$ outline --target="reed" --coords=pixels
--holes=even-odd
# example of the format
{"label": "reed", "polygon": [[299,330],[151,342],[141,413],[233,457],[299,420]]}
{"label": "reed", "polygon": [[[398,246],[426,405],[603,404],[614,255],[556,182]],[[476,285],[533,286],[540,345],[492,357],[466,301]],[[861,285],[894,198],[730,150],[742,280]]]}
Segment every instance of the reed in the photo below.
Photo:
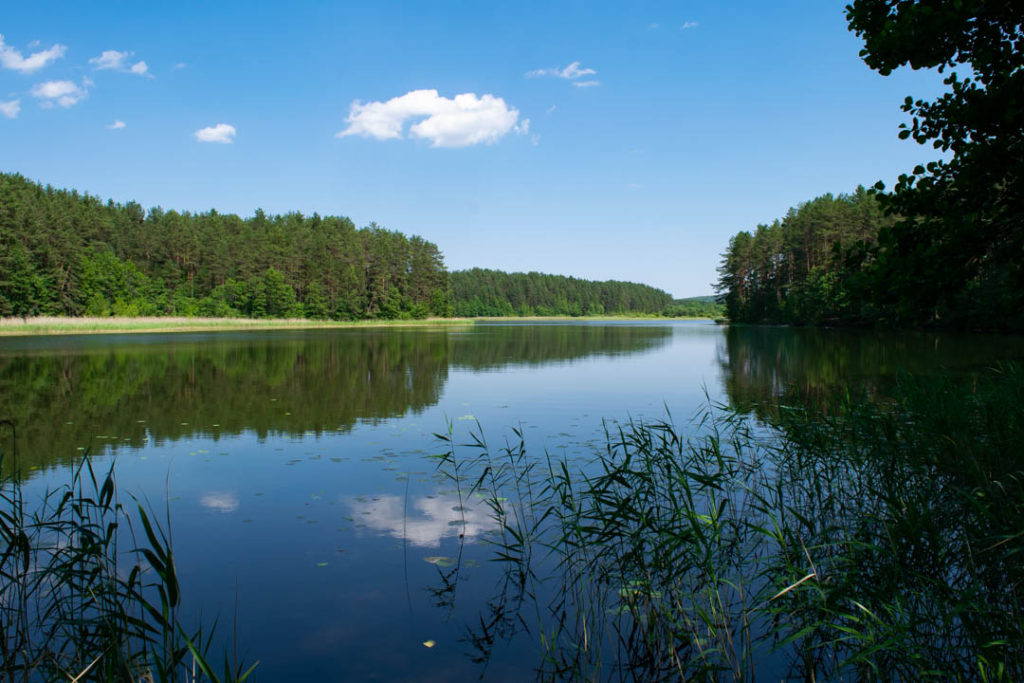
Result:
{"label": "reed", "polygon": [[465,484],[461,492],[485,494],[502,532],[492,556],[507,569],[487,612],[467,635],[485,660],[501,622],[532,633],[540,649],[536,669],[543,678],[752,680],[756,677],[820,680],[1024,679],[1024,561],[1024,416],[1024,372],[1007,365],[968,379],[903,377],[887,400],[846,389],[828,400],[828,411],[814,405],[783,405],[774,424],[761,424],[724,406],[711,405],[682,431],[671,422],[633,422],[607,431],[604,450],[590,464],[575,468],[553,456],[530,457],[520,432],[494,454],[477,429],[457,453],[450,432],[440,464]]}
{"label": "reed", "polygon": [[[151,510],[133,498],[130,504],[121,503],[113,466],[98,474],[87,454],[75,465],[67,484],[45,492],[39,500],[26,500],[14,453],[10,450],[0,453],[0,458],[14,459],[13,475],[0,481],[0,679],[8,681],[244,681],[254,670],[225,657],[223,668],[215,670],[208,656],[217,626],[186,629],[179,617],[181,595],[167,523],[158,524]],[[13,432],[12,423],[3,424]]]}

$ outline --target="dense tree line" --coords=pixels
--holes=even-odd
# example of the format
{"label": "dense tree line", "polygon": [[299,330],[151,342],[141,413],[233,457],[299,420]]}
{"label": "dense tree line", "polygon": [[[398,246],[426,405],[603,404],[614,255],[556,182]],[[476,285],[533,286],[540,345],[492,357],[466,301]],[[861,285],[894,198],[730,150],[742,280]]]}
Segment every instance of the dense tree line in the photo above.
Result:
{"label": "dense tree line", "polygon": [[831,197],[819,198],[796,209],[780,223],[737,234],[730,243],[720,270],[719,292],[724,292],[731,320],[761,322],[844,323],[1024,330],[1024,4],[1007,0],[854,0],[845,10],[850,29],[865,41],[861,55],[868,66],[885,76],[902,67],[933,68],[945,75],[946,92],[931,102],[907,96],[902,108],[912,119],[901,126],[899,136],[947,153],[946,158],[921,165],[900,176],[891,192],[879,181],[871,199],[863,191],[841,203],[852,205],[837,220],[825,214],[837,206]]}
{"label": "dense tree line", "polygon": [[898,220],[879,234],[868,294],[879,310],[879,319],[901,325],[934,325],[1024,330],[1024,2],[1007,0],[854,0],[846,9],[849,28],[865,41],[861,56],[869,67],[884,76],[904,67],[934,69],[945,75],[946,92],[930,101],[907,96],[902,107],[909,120],[901,126],[899,137],[946,152],[945,158],[920,165],[900,177],[890,192],[878,182],[882,204]]}
{"label": "dense tree line", "polygon": [[159,315],[332,318],[337,319],[419,317],[449,314],[447,274],[440,250],[428,241],[374,225],[358,230],[348,218],[294,213],[270,216],[259,210],[250,219],[216,212],[182,213],[154,208],[147,211],[135,203],[118,204],[74,191],[60,190],[34,183],[17,174],[0,174],[0,315]]}
{"label": "dense tree line", "polygon": [[468,270],[451,272],[450,277],[452,304],[456,316],[576,316],[610,314],[660,314],[674,302],[668,293],[650,286],[620,281],[592,281],[563,276],[538,273],[508,273],[501,271],[476,268]]}
{"label": "dense tree line", "polygon": [[853,194],[835,196],[827,194],[791,209],[784,218],[767,225],[760,225],[752,232],[742,231],[731,238],[719,270],[718,291],[723,294],[729,320],[744,322],[801,323],[831,323],[862,318],[871,314],[871,302],[865,299],[865,267],[880,229],[893,221],[886,216],[874,195],[860,186]]}
{"label": "dense tree line", "polygon": [[714,319],[722,318],[725,314],[725,307],[716,296],[699,296],[674,300],[662,313],[669,317],[709,318]]}
{"label": "dense tree line", "polygon": [[109,316],[302,317],[323,319],[399,318],[435,316],[584,315],[623,314],[710,315],[706,301],[673,301],[670,295],[653,287],[627,282],[596,282],[554,275],[513,273],[476,269],[448,275],[439,248],[427,241],[374,225],[358,230],[348,218],[294,213],[270,216],[259,210],[246,220],[234,214],[178,212],[101,200],[93,196],[34,183],[17,174],[0,174],[0,316],[69,315]]}

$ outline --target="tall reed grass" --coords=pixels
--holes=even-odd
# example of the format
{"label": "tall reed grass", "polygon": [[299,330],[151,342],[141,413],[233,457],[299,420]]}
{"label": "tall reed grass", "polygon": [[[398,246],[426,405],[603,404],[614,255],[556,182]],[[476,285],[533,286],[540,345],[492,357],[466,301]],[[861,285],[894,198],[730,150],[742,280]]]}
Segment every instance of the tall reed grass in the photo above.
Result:
{"label": "tall reed grass", "polygon": [[607,432],[605,449],[591,465],[577,469],[550,455],[531,457],[520,431],[500,449],[491,449],[477,431],[464,446],[446,433],[439,465],[463,484],[462,495],[484,494],[502,531],[493,556],[505,566],[504,579],[467,639],[485,662],[496,643],[526,629],[538,643],[537,673],[543,678],[651,680],[740,680],[792,678],[808,680],[1024,680],[1024,448],[1024,371],[1008,365],[969,380],[902,378],[888,401],[844,389],[826,411],[807,405],[783,406],[778,423],[764,426],[723,406],[711,406],[683,431],[668,421],[634,422]]}
{"label": "tall reed grass", "polygon": [[[148,508],[134,499],[127,506],[121,502],[112,465],[105,472],[97,473],[87,455],[72,469],[69,483],[45,492],[39,500],[27,500],[14,454],[9,447],[0,457],[15,460],[11,475],[0,482],[0,679],[8,681],[245,681],[255,666],[247,668],[225,656],[222,670],[214,670],[208,657],[216,626],[186,630],[179,618],[181,595],[168,526],[158,524]],[[6,420],[3,426],[13,432],[14,426]]]}

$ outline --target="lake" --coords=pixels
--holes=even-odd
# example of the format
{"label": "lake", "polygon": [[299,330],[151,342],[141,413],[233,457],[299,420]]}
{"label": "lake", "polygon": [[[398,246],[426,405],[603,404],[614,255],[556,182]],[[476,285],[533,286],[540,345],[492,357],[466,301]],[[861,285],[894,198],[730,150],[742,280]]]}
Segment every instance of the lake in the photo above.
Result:
{"label": "lake", "polygon": [[236,636],[244,659],[258,661],[257,680],[503,680],[530,677],[538,661],[537,631],[530,624],[507,628],[481,645],[479,628],[504,577],[493,556],[498,527],[483,496],[464,496],[435,458],[447,448],[435,435],[451,430],[457,445],[481,437],[495,450],[522,437],[528,449],[587,472],[610,432],[634,421],[672,420],[683,434],[698,433],[690,420],[713,404],[726,404],[756,419],[769,422],[780,401],[825,401],[838,388],[854,385],[883,400],[900,374],[968,377],[997,362],[1024,359],[1022,339],[1005,336],[725,327],[702,321],[594,322],[478,324],[462,328],[360,328],[331,330],[94,335],[0,339],[0,416],[16,421],[26,497],[68,480],[69,466],[88,452],[98,469],[115,459],[119,490],[140,495],[160,511],[167,501],[177,565],[189,615],[220,616],[220,635]]}

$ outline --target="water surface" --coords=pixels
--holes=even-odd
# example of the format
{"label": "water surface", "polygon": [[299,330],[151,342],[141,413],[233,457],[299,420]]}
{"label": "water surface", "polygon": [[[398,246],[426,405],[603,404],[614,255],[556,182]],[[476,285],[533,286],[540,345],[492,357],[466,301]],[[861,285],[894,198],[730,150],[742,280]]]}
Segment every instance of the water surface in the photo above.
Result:
{"label": "water surface", "polygon": [[[243,655],[260,663],[258,679],[453,680],[485,675],[498,680],[527,676],[537,649],[531,635],[520,632],[495,645],[489,662],[473,661],[480,651],[468,640],[499,580],[486,540],[496,529],[480,498],[463,499],[429,456],[443,450],[434,435],[452,429],[459,443],[476,431],[496,447],[520,428],[530,449],[585,467],[607,430],[628,419],[658,420],[670,416],[684,428],[691,416],[717,401],[769,418],[774,399],[811,400],[853,382],[882,398],[898,372],[969,374],[995,362],[1024,358],[1020,338],[973,335],[890,334],[761,328],[724,328],[705,322],[481,324],[467,329],[373,329],[102,335],[0,340],[0,414],[17,423],[20,458],[30,492],[68,480],[68,466],[88,452],[100,467],[115,458],[120,489],[140,493],[160,508],[168,499],[175,550],[187,606],[194,614],[221,615],[221,629],[230,631],[234,611]],[[462,558],[456,577],[438,558]]]}

